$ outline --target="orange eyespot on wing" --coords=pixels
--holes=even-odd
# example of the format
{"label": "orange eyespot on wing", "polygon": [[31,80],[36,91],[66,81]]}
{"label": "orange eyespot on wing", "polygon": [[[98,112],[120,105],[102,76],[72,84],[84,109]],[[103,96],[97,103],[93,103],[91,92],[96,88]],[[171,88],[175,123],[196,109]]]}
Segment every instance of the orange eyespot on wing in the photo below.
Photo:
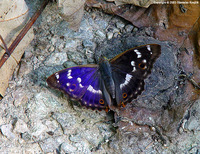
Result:
{"label": "orange eyespot on wing", "polygon": [[146,69],[146,64],[142,63],[140,63],[139,66],[141,69]]}
{"label": "orange eyespot on wing", "polygon": [[100,99],[99,102],[100,104],[104,104],[105,103],[103,99]]}
{"label": "orange eyespot on wing", "polygon": [[127,93],[123,93],[122,96],[123,98],[127,98]]}
{"label": "orange eyespot on wing", "polygon": [[70,87],[70,91],[74,91],[76,88],[76,84],[72,84]]}

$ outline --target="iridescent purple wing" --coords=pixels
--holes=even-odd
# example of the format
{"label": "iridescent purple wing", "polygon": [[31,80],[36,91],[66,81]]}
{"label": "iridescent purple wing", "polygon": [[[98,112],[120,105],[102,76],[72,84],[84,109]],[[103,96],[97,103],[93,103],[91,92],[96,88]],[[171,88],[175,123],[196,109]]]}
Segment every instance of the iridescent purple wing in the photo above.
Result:
{"label": "iridescent purple wing", "polygon": [[87,107],[88,109],[88,107],[92,109],[97,109],[99,110],[106,109],[108,105],[107,104],[104,100],[105,100],[103,95],[102,88],[102,83],[103,85],[102,80],[100,74],[100,72],[97,72],[95,76],[93,81],[90,84],[87,89],[87,90],[81,99],[81,103],[82,105]]}
{"label": "iridescent purple wing", "polygon": [[102,101],[102,96],[100,80],[101,80],[100,74],[98,70],[98,65],[83,65],[81,66],[73,67],[62,70],[51,75],[47,80],[48,85],[53,88],[64,92],[66,94],[75,99],[80,101],[82,105],[88,107],[86,108],[97,109],[101,110],[105,108],[106,108],[106,104]]}

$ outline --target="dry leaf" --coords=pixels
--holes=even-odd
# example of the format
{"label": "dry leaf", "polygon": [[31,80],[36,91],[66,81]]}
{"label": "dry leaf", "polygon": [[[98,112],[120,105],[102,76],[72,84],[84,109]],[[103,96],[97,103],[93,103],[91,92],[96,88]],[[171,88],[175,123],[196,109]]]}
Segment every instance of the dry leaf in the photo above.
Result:
{"label": "dry leaf", "polygon": [[58,2],[58,6],[60,14],[69,24],[69,27],[74,30],[77,31],[79,29],[80,25],[80,23],[82,19],[84,8],[85,0],[59,0]]}
{"label": "dry leaf", "polygon": [[[0,2],[0,33],[1,35],[4,39],[8,47],[10,45],[17,35],[24,25],[27,20],[29,19],[28,14],[28,8],[25,3],[24,0],[12,1],[12,3],[5,0]],[[32,30],[27,33],[27,34],[20,44],[17,47],[9,58],[0,69],[0,95],[4,96],[8,85],[8,82],[15,68],[18,64],[24,52],[24,50],[33,38],[33,32]],[[5,52],[6,51],[1,48],[0,49],[0,58],[2,57]],[[3,48],[4,47],[1,41],[0,40],[0,44]]]}
{"label": "dry leaf", "polygon": [[[152,5],[148,8],[142,8],[135,6],[131,5],[127,5],[117,6],[115,4],[111,3],[105,3],[104,1],[98,0],[89,0],[85,3],[91,7],[97,7],[103,9],[105,12],[114,14],[119,16],[129,21],[134,25],[137,27],[153,27],[154,31],[155,38],[157,38],[160,40],[175,41],[179,43],[179,47],[181,46],[184,40],[187,36],[200,15],[200,2],[197,4],[193,4],[181,5],[177,4],[173,5],[168,5],[164,4],[160,5],[155,5],[157,4]],[[186,0],[184,1],[190,3],[192,1]],[[175,1],[170,1],[173,2]]]}

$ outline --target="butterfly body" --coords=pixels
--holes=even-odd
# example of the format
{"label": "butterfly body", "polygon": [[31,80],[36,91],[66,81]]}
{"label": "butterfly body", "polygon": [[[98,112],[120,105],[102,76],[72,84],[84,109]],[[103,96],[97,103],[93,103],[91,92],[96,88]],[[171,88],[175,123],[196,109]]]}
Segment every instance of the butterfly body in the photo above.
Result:
{"label": "butterfly body", "polygon": [[130,49],[118,55],[109,61],[107,58],[102,57],[100,61],[99,65],[84,65],[68,68],[55,73],[48,77],[47,81],[48,85],[54,88],[62,91],[70,96],[75,99],[79,100],[82,105],[92,109],[96,109],[100,110],[109,108],[112,110],[118,108],[124,104],[131,102],[131,100],[137,98],[141,93],[144,89],[144,80],[151,72],[151,70],[155,61],[159,56],[161,52],[161,48],[160,45],[154,44],[150,44]]}

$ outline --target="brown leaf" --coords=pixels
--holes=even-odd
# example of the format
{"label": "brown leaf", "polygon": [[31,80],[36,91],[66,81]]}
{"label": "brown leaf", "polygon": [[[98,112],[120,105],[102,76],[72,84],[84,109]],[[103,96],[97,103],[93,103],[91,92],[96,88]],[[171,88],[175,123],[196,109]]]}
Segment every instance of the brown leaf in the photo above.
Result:
{"label": "brown leaf", "polygon": [[79,29],[81,20],[82,20],[83,12],[84,8],[85,0],[59,0],[58,2],[58,6],[60,14],[69,24],[69,27],[73,30],[77,31]]}
{"label": "brown leaf", "polygon": [[[169,5],[165,4],[161,5],[155,5],[157,4],[152,5],[148,8],[142,8],[132,5],[126,5],[118,6],[112,3],[106,3],[102,1],[93,0],[89,0],[85,3],[91,7],[97,7],[103,9],[105,12],[117,15],[129,21],[134,25],[137,27],[153,27],[154,31],[154,37],[160,39],[158,40],[176,41],[180,47],[187,36],[200,15],[200,3],[198,4],[190,4],[192,2],[188,0],[183,2],[188,2],[189,4],[185,5],[173,4],[175,5]],[[171,3],[176,1],[167,1]]]}
{"label": "brown leaf", "polygon": [[[5,9],[2,15],[3,18],[0,26],[2,26],[0,29],[1,34],[3,34],[3,37],[1,36],[1,40],[3,44],[3,45],[0,46],[5,48],[5,51],[1,49],[0,56],[0,76],[1,74],[0,81],[0,93],[1,97],[4,96],[6,88],[7,88],[9,79],[13,72],[15,68],[18,64],[24,52],[24,50],[34,37],[32,28],[30,31],[30,29],[45,7],[48,4],[49,0],[44,0],[41,6],[32,17],[25,26],[24,26],[26,20],[29,19],[28,12],[28,10],[23,0],[20,1],[15,1],[11,6],[7,1],[3,1],[0,6],[4,9]],[[19,16],[18,12],[18,8],[21,14],[21,10],[26,9],[26,11]],[[9,11],[11,11],[11,16],[5,18],[6,14],[9,14]],[[19,7],[18,6],[18,5],[23,6],[23,9]],[[8,49],[6,42],[10,45]],[[6,6],[10,6],[9,10]],[[22,25],[24,27],[22,30]],[[4,38],[2,37],[6,38],[4,42]],[[21,30],[20,32],[18,31]]]}
{"label": "brown leaf", "polygon": [[[5,40],[7,44],[7,46],[9,46],[15,38],[19,32],[20,28],[28,18],[28,8],[23,0],[19,1],[15,1],[11,4],[6,1],[3,1],[0,6],[0,16],[2,17],[0,20],[1,24],[0,25],[0,33]],[[30,42],[33,38],[33,33],[31,30],[26,36],[22,43],[19,45],[10,57],[4,64],[0,69],[0,95],[4,96],[6,90],[8,85],[8,82],[15,68],[20,60],[25,48]],[[5,52],[5,50],[0,49],[0,59],[1,59]],[[4,48],[4,46],[0,40],[1,46],[3,46]]]}

